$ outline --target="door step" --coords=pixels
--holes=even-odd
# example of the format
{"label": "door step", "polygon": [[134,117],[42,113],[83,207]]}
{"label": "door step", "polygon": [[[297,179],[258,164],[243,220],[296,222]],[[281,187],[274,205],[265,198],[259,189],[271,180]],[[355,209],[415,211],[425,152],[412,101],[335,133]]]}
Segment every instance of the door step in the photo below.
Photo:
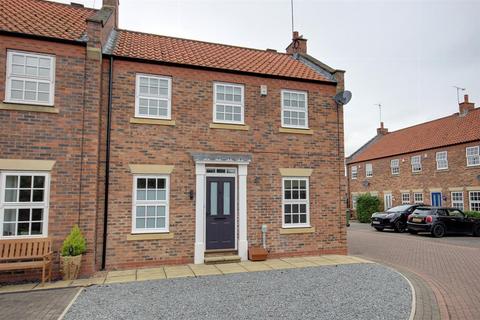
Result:
{"label": "door step", "polygon": [[233,263],[237,263],[241,261],[240,256],[236,255],[228,255],[218,256],[214,255],[216,256],[206,256],[204,259],[204,263],[207,264],[216,264]]}

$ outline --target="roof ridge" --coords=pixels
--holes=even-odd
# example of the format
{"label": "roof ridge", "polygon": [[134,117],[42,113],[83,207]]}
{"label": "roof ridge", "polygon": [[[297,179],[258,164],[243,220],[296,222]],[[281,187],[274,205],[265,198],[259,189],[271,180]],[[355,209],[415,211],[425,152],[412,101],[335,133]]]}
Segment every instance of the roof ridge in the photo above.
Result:
{"label": "roof ridge", "polygon": [[[159,37],[161,37],[173,39],[185,41],[189,41],[194,42],[220,46],[225,47],[230,47],[248,50],[257,51],[265,53],[269,53],[273,55],[292,56],[292,54],[285,53],[281,52],[261,49],[242,46],[213,42],[201,40],[191,39],[171,36],[152,33],[143,32],[134,30],[131,30],[119,28],[116,30],[121,32],[121,31],[134,33],[152,36]],[[42,1],[46,1],[44,0],[39,0]]]}
{"label": "roof ridge", "polygon": [[[401,131],[410,129],[416,127],[426,124],[442,120],[448,118],[456,116],[459,116],[459,112],[457,112],[450,115],[430,120],[420,123],[410,126],[398,129],[399,130],[392,131],[388,133],[389,135]],[[480,110],[480,108],[475,108],[475,109],[469,112],[466,116],[472,112],[479,110]]]}
{"label": "roof ridge", "polygon": [[39,2],[52,4],[54,5],[65,6],[81,10],[99,11],[99,9],[92,8],[83,6],[84,7],[76,6],[75,6],[71,4],[58,2],[51,0],[28,0],[30,1],[34,1]]}

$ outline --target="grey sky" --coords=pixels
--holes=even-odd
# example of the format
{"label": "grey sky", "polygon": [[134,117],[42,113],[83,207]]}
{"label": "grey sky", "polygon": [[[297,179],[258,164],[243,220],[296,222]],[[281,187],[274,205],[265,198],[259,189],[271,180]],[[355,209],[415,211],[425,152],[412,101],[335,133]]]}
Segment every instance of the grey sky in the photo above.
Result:
{"label": "grey sky", "polygon": [[[383,106],[382,112],[385,125],[390,131],[451,114],[458,111],[456,92],[452,85],[465,86],[472,102],[480,103],[480,0],[461,1],[457,0],[378,1],[350,0],[295,0],[295,28],[308,39],[308,53],[333,67],[346,70],[346,87],[353,92],[353,99],[345,108],[345,143],[347,156],[376,134],[379,121],[378,108],[374,104],[381,102]],[[283,52],[291,38],[290,0],[267,0],[261,1],[235,0],[120,0],[120,28],[146,32],[265,49],[272,48]],[[73,0],[91,7],[101,6],[101,0]]]}

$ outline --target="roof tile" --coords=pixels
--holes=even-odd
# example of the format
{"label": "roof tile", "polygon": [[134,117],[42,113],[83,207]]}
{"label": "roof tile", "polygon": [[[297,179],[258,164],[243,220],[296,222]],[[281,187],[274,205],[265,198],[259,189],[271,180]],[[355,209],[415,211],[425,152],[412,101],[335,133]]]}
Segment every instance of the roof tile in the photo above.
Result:
{"label": "roof tile", "polygon": [[369,145],[359,152],[348,159],[348,163],[354,163],[408,153],[451,145],[480,140],[480,108],[476,108],[465,116],[461,116],[457,113],[450,116],[423,123],[410,127],[398,130],[379,137]]}
{"label": "roof tile", "polygon": [[112,53],[117,56],[131,58],[150,60],[171,63],[213,68],[283,77],[297,78],[320,81],[331,81],[288,54],[213,43],[178,38],[123,30],[118,30],[117,41]]}
{"label": "roof tile", "polygon": [[67,40],[78,40],[85,34],[86,28],[86,19],[94,15],[98,11],[94,9],[85,8],[42,0],[0,0],[0,30],[19,33],[49,37]]}

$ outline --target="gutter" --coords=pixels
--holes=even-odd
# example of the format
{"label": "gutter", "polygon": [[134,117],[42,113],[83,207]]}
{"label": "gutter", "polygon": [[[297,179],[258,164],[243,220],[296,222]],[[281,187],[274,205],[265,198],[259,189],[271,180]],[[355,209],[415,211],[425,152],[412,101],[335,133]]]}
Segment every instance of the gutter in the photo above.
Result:
{"label": "gutter", "polygon": [[113,72],[113,56],[110,56],[109,71],[109,82],[108,89],[109,93],[108,98],[107,123],[106,142],[106,153],[105,180],[105,185],[104,208],[104,215],[102,253],[101,269],[104,270],[106,266],[107,233],[108,221],[108,214],[109,192],[110,166],[110,154],[111,132],[112,102]]}

